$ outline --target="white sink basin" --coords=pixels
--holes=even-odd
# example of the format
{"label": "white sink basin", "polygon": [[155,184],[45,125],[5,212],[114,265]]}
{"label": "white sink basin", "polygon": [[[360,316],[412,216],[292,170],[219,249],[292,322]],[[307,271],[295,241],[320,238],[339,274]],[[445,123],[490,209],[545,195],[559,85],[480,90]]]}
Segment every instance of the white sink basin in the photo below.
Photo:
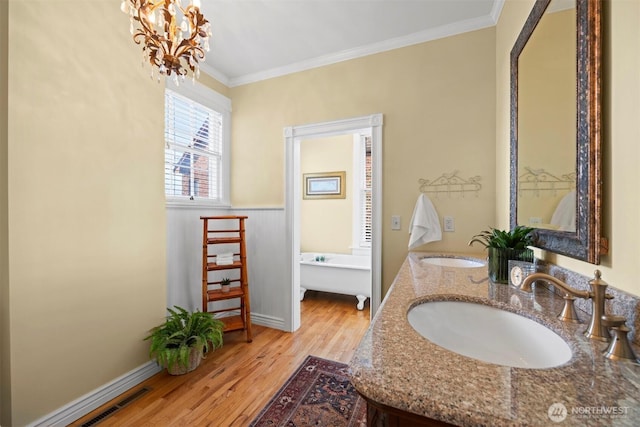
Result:
{"label": "white sink basin", "polygon": [[409,323],[418,333],[430,341],[453,352],[489,363],[512,367],[538,369],[551,368],[568,362],[572,356],[571,349],[561,337],[541,324],[517,314],[482,304],[454,301],[429,301],[411,308],[408,313]]}
{"label": "white sink basin", "polygon": [[444,267],[471,268],[483,267],[486,265],[484,262],[477,260],[461,258],[449,257],[426,257],[421,259],[421,263],[422,262],[433,265]]}

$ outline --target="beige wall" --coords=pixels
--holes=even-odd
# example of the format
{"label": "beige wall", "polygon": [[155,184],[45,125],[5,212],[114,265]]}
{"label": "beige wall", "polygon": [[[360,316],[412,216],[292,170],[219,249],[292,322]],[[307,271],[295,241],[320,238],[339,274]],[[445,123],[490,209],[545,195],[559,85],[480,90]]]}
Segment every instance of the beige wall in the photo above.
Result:
{"label": "beige wall", "polygon": [[8,69],[8,2],[0,1],[0,425],[9,425],[5,420],[10,415],[11,400],[10,385],[11,381],[10,374],[10,358],[9,291],[8,248],[8,192],[7,169],[8,143],[7,139],[8,109],[7,99],[8,95],[8,79],[7,75]]}
{"label": "beige wall", "polygon": [[225,85],[221,83],[217,80],[204,72],[201,72],[198,82],[221,94],[228,98],[230,97],[229,93],[230,89]]}
{"label": "beige wall", "polygon": [[[569,258],[543,252],[536,254],[569,269],[591,276],[595,267],[602,270],[604,279],[611,285],[635,294],[640,294],[640,266],[636,260],[640,249],[640,224],[637,219],[640,208],[640,192],[636,189],[640,179],[638,168],[640,161],[640,123],[637,119],[640,115],[640,80],[638,74],[640,67],[640,3],[635,0],[604,1],[604,27],[603,118],[604,173],[603,180],[603,234],[609,238],[610,251],[608,256],[604,256],[599,267]],[[498,225],[508,227],[509,220],[509,53],[521,28],[533,5],[534,1],[508,0],[505,4],[497,28],[496,44],[497,146],[496,154],[497,170],[497,201]]]}
{"label": "beige wall", "polygon": [[[481,176],[483,188],[478,197],[472,196],[433,200],[440,215],[453,215],[456,220],[456,233],[444,233],[442,242],[426,245],[424,249],[456,251],[469,251],[467,243],[471,236],[493,224],[495,216],[495,28],[490,28],[361,58],[307,71],[233,88],[230,92],[234,107],[232,131],[233,137],[232,200],[233,206],[282,206],[284,202],[284,127],[328,121],[376,113],[384,113],[383,142],[383,293],[388,289],[407,253],[409,220],[418,194],[418,179],[434,179],[458,169],[463,177]],[[402,215],[402,231],[390,231],[391,215]]]}
{"label": "beige wall", "polygon": [[346,172],[346,197],[342,199],[302,199],[300,207],[300,221],[301,225],[300,240],[300,246],[301,252],[319,252],[351,254],[352,236],[353,204],[353,135],[349,134],[315,139],[306,139],[301,142],[300,159],[301,174],[342,171]]}
{"label": "beige wall", "polygon": [[[8,212],[9,244],[10,348],[3,350],[3,363],[9,363],[10,385],[3,384],[2,401],[12,408],[10,415],[4,407],[2,425],[22,426],[57,409],[79,397],[148,362],[148,344],[142,341],[148,329],[160,322],[165,314],[166,273],[165,212],[163,185],[163,85],[149,79],[149,68],[140,68],[140,48],[131,41],[128,18],[119,11],[119,0],[73,1],[22,1],[9,2],[9,53],[8,204],[0,202],[3,212]],[[5,317],[7,302],[2,301],[2,312]],[[3,337],[8,329],[3,318]],[[3,297],[8,292],[3,282]]]}

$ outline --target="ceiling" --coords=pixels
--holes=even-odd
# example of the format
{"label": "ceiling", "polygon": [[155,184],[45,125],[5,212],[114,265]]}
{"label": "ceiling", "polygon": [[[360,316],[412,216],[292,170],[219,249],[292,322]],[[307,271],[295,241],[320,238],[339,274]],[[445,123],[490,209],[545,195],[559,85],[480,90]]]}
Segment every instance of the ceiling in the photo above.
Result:
{"label": "ceiling", "polygon": [[201,0],[203,15],[211,22],[213,35],[210,40],[211,49],[201,69],[229,86],[235,86],[367,55],[495,25],[505,0]]}

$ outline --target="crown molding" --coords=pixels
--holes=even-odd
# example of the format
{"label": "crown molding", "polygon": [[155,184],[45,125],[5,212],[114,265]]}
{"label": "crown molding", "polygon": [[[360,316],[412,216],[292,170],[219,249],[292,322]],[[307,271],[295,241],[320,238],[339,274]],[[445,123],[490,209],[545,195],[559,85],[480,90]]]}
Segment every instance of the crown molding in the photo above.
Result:
{"label": "crown molding", "polygon": [[228,87],[230,87],[230,78],[226,75],[214,67],[203,61],[199,64],[200,70],[218,81]]}
{"label": "crown molding", "polygon": [[491,11],[489,15],[495,26],[497,24],[505,2],[505,0],[495,0]]}
{"label": "crown molding", "polygon": [[243,85],[320,67],[383,52],[425,42],[495,26],[505,0],[496,0],[490,15],[458,22],[451,24],[372,44],[321,56],[316,58],[266,70],[228,79],[227,86],[232,87]]}

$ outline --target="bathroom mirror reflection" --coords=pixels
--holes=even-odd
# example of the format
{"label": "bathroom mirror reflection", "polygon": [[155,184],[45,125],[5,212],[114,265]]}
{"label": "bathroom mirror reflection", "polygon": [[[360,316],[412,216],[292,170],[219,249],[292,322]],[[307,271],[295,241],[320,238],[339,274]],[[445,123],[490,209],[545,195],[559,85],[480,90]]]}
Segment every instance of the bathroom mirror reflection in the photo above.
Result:
{"label": "bathroom mirror reflection", "polygon": [[524,225],[536,228],[537,246],[543,249],[598,264],[602,253],[606,253],[606,245],[601,240],[601,197],[600,120],[601,98],[600,93],[601,45],[601,0],[537,0],[511,52],[511,187],[510,226]]}
{"label": "bathroom mirror reflection", "polygon": [[533,227],[575,232],[576,204],[575,182],[576,154],[576,18],[575,1],[552,0],[519,56],[518,63],[518,224]]}

